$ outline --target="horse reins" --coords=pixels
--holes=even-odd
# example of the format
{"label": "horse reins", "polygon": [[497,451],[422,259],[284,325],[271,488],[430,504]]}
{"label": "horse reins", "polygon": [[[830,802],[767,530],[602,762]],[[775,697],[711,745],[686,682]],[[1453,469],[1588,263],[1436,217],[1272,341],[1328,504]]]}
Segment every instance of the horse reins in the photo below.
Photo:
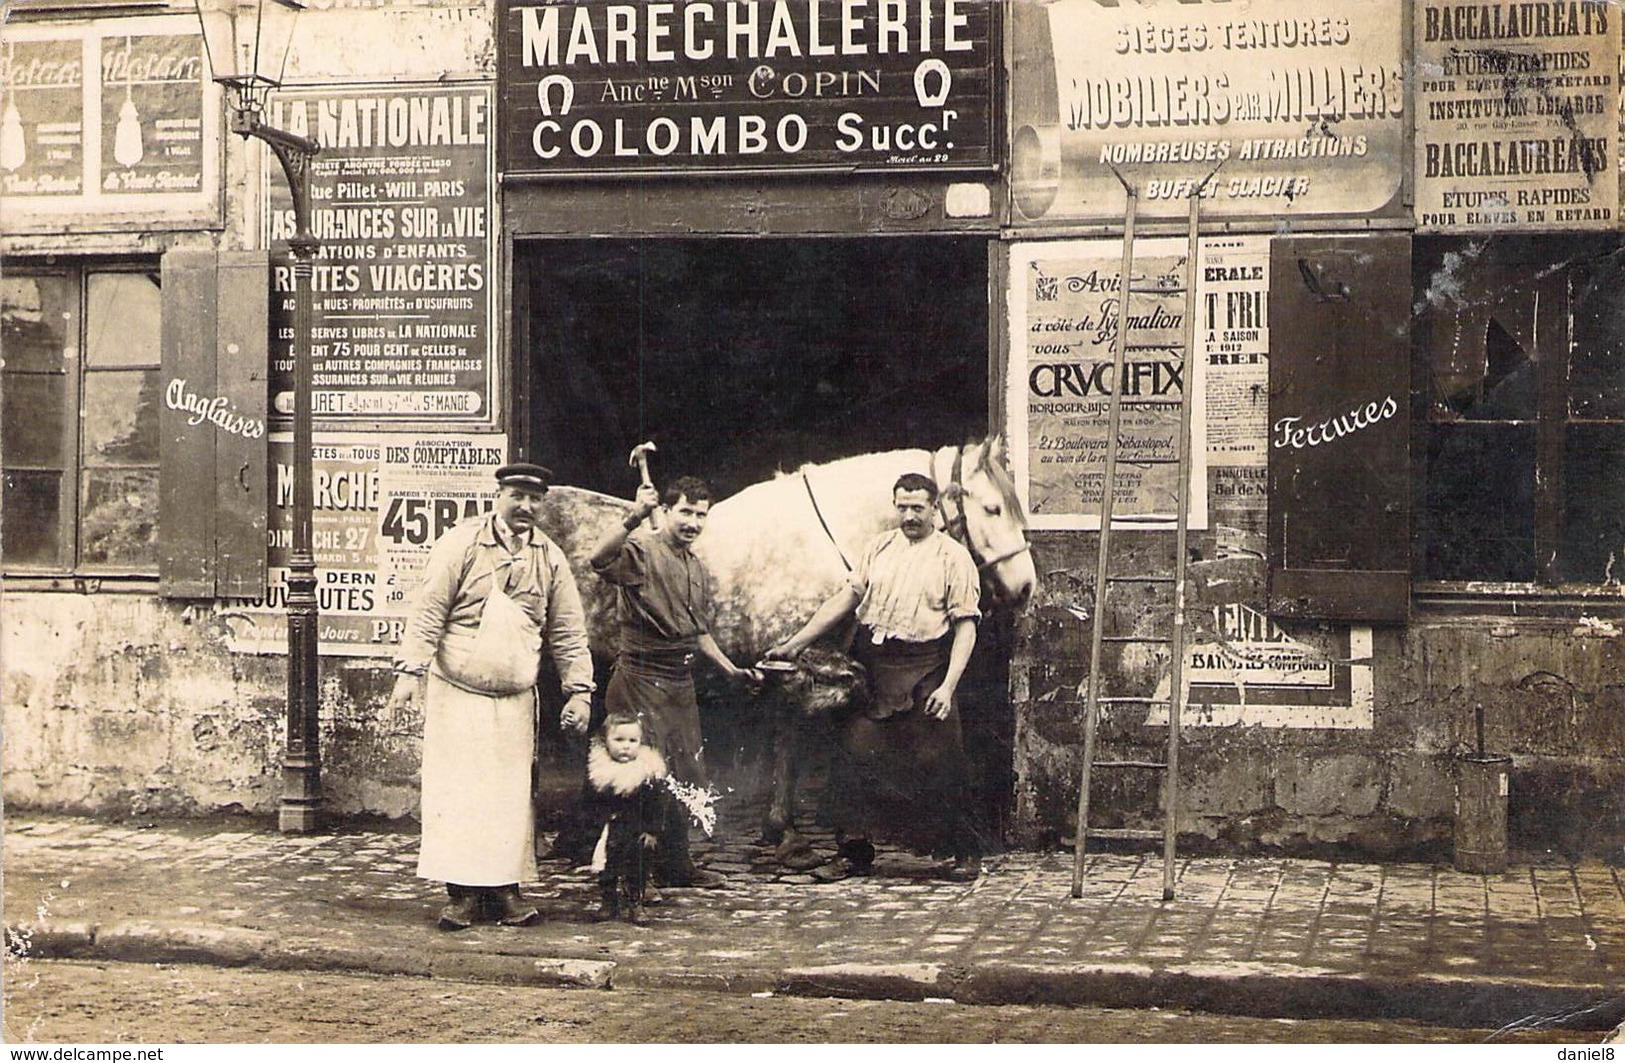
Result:
{"label": "horse reins", "polygon": [[822,513],[813,490],[805,466],[800,474],[815,515],[848,572],[853,571],[853,567],[847,558]]}

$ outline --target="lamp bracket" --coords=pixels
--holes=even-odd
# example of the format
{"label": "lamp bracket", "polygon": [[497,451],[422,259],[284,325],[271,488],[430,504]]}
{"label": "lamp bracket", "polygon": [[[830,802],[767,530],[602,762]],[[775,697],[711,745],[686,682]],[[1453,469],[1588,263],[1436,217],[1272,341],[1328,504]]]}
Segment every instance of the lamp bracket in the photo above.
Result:
{"label": "lamp bracket", "polygon": [[311,164],[321,147],[315,140],[265,124],[261,117],[262,109],[240,105],[234,95],[231,122],[232,131],[246,139],[251,137],[267,144],[278,158],[288,183],[295,211],[296,234],[290,241],[297,256],[304,246],[315,247],[310,227],[310,178]]}

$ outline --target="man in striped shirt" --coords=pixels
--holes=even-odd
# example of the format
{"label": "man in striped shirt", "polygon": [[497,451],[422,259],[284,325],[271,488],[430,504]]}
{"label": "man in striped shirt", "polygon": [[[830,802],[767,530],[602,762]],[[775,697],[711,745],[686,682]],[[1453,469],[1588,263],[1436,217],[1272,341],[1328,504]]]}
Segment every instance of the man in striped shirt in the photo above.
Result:
{"label": "man in striped shirt", "polygon": [[976,643],[980,590],[978,570],[967,548],[935,527],[937,484],[922,473],[907,473],[896,481],[893,492],[899,528],[874,538],[847,583],[821,605],[801,629],[769,650],[768,657],[790,659],[851,615],[858,622],[851,655],[867,668],[870,704],[843,726],[840,757],[830,780],[837,804],[839,849],[836,858],[813,873],[823,881],[832,881],[869,871],[875,855],[873,837],[883,834],[920,851],[951,854],[955,861],[948,877],[972,882],[980,871],[984,837],[972,807],[956,691]]}

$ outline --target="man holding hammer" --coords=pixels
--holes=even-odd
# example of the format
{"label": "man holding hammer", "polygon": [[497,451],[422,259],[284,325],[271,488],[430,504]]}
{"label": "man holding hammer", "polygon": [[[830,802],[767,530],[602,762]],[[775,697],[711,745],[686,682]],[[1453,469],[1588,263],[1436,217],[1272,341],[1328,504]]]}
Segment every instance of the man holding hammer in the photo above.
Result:
{"label": "man holding hammer", "polygon": [[[693,676],[693,659],[698,651],[731,678],[749,677],[749,670],[737,668],[710,634],[714,588],[711,575],[690,549],[704,529],[711,502],[708,484],[688,476],[672,482],[660,496],[647,476],[646,453],[653,445],[643,444],[631,456],[644,475],[632,513],[599,542],[590,560],[594,570],[618,590],[618,639],[616,668],[606,690],[606,712],[631,712],[643,717],[674,779],[703,790],[708,784]],[[658,866],[662,883],[672,887],[724,885],[722,875],[696,867],[690,854],[687,816],[674,816],[659,844]],[[642,526],[658,510],[659,530]]]}

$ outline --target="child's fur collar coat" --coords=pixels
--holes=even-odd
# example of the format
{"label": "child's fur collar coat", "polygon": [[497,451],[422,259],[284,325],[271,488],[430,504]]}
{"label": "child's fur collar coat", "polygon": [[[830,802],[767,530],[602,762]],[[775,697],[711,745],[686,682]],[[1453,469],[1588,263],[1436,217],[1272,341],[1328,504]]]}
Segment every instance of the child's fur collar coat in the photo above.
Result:
{"label": "child's fur collar coat", "polygon": [[631,796],[648,783],[660,780],[667,775],[666,764],[658,751],[646,744],[632,761],[624,763],[616,762],[610,755],[601,738],[595,737],[589,747],[587,768],[588,782],[595,791],[612,793],[619,796]]}

